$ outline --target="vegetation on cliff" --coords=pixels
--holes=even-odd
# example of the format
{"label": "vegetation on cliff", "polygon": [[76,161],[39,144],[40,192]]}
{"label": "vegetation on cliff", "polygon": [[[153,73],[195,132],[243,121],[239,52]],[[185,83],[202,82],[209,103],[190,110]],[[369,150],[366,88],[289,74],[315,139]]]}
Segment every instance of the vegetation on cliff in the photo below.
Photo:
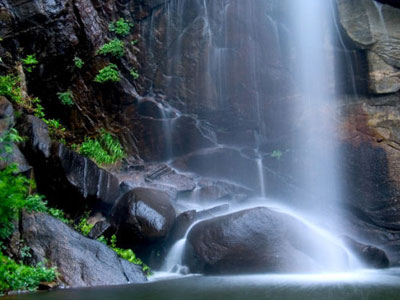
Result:
{"label": "vegetation on cliff", "polygon": [[[14,48],[5,43],[0,44],[0,95],[10,100],[14,109],[13,124],[22,129],[21,120],[25,120],[26,115],[33,115],[46,123],[52,140],[48,149],[56,145],[64,147],[53,141],[62,143],[94,161],[98,165],[104,167],[116,164],[127,156],[108,118],[100,119],[107,113],[89,115],[87,102],[96,98],[96,103],[89,103],[90,110],[94,106],[103,113],[103,108],[109,105],[102,96],[97,98],[89,93],[94,93],[92,89],[106,90],[110,85],[101,86],[96,83],[116,83],[123,78],[138,79],[139,72],[132,66],[136,64],[132,57],[132,46],[137,42],[127,38],[134,25],[123,18],[113,18],[114,22],[105,23],[109,30],[95,46],[89,42],[84,44],[85,48],[74,46],[73,51],[65,51],[62,58],[55,65],[69,76],[55,75],[49,66],[58,55],[33,45],[27,54],[25,45],[19,44]],[[35,290],[41,281],[51,282],[57,279],[57,271],[50,266],[58,266],[53,260],[39,265],[33,265],[30,255],[35,253],[17,235],[22,234],[22,224],[27,212],[43,212],[56,218],[87,236],[93,226],[88,224],[88,217],[81,216],[83,209],[77,208],[75,212],[65,211],[49,206],[54,204],[53,197],[39,189],[48,196],[49,205],[44,196],[36,192],[36,185],[33,174],[20,173],[19,166],[11,161],[0,165],[0,293],[7,293],[12,290]],[[26,137],[22,138],[14,128],[10,128],[6,135],[1,127],[0,132],[0,157],[18,148],[18,144],[23,142],[21,156],[26,155],[27,164],[35,168],[35,177],[37,169],[23,149],[28,142]],[[102,236],[100,240],[105,243],[122,258],[141,266],[144,272],[149,273],[149,268],[129,249],[123,249],[116,246],[116,238],[108,236],[109,240]],[[77,82],[82,82],[89,99],[82,99],[81,86],[77,89]],[[17,239],[19,255],[11,248],[11,238]],[[89,130],[79,122],[86,118]],[[7,36],[7,42],[18,38]],[[78,120],[68,117],[79,115]],[[84,157],[85,162],[93,163]],[[119,85],[115,84],[113,88],[117,89]],[[41,181],[36,177],[38,185]]]}
{"label": "vegetation on cliff", "polygon": [[[44,197],[33,192],[35,185],[33,180],[27,178],[23,175],[16,175],[18,168],[16,164],[12,164],[0,171],[0,233],[0,295],[8,292],[12,290],[33,290],[37,288],[41,282],[53,282],[56,278],[56,270],[53,268],[47,268],[42,264],[35,266],[31,266],[27,265],[22,262],[17,262],[1,253],[5,248],[4,242],[13,234],[17,222],[23,210],[28,212],[37,211],[48,211]],[[23,253],[21,251],[21,257],[29,256],[29,249],[25,249]],[[57,209],[52,209],[52,213],[59,213]],[[20,241],[22,245],[24,241]]]}

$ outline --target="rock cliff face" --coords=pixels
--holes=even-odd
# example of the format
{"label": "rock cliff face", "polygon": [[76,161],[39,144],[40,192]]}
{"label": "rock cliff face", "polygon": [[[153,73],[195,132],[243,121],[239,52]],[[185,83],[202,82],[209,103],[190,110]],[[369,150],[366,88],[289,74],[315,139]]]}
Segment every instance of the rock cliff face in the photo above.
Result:
{"label": "rock cliff face", "polygon": [[[143,75],[139,90],[146,91],[166,107],[172,106],[180,112],[162,113],[157,119],[148,122],[167,129],[171,136],[157,140],[156,153],[168,153],[168,138],[175,145],[181,136],[193,136],[190,131],[183,130],[175,125],[184,115],[189,119],[196,118],[200,133],[209,140],[195,146],[195,152],[190,148],[176,150],[171,156],[180,156],[175,161],[175,167],[208,176],[214,175],[245,184],[259,192],[256,158],[260,153],[264,164],[264,177],[269,195],[284,197],[297,195],[299,199],[309,197],[296,188],[296,178],[290,173],[301,160],[301,149],[289,142],[298,131],[302,121],[292,115],[299,91],[297,83],[292,74],[296,51],[294,31],[290,21],[291,5],[285,1],[220,1],[216,4],[209,1],[181,1],[175,0],[153,6],[150,15],[139,23],[143,50],[139,54]],[[334,57],[338,79],[332,88],[339,99],[337,107],[328,108],[327,117],[336,116],[341,164],[337,167],[342,171],[343,199],[343,211],[337,213],[347,215],[348,224],[344,226],[366,242],[382,246],[387,249],[396,264],[400,261],[398,254],[400,209],[398,200],[400,195],[398,130],[399,124],[399,37],[400,11],[392,1],[355,0],[349,1],[332,1],[335,34],[325,47],[327,54]],[[277,149],[289,149],[278,162],[268,154]],[[254,27],[249,26],[248,18],[253,20]]]}
{"label": "rock cliff face", "polygon": [[[293,75],[293,68],[296,57],[296,38],[293,30],[291,1],[267,0],[129,0],[106,1],[90,0],[31,0],[27,1],[1,0],[0,5],[0,38],[1,73],[10,71],[16,61],[29,54],[36,53],[40,65],[32,72],[27,74],[28,92],[41,98],[49,117],[60,119],[74,134],[77,141],[103,127],[118,134],[135,163],[171,160],[174,167],[203,176],[216,177],[246,186],[246,193],[260,193],[263,183],[272,197],[301,200],[311,196],[299,189],[293,171],[301,162],[303,149],[292,142],[302,126],[301,116],[293,113],[301,91]],[[348,215],[346,226],[353,236],[361,237],[360,241],[381,246],[387,251],[392,262],[400,263],[400,126],[399,94],[400,88],[400,11],[396,1],[350,0],[332,1],[332,19],[336,32],[322,44],[339,78],[331,87],[339,99],[338,103],[322,112],[335,119],[342,160],[339,166],[343,175],[343,210],[335,213]],[[126,55],[120,60],[96,55],[97,48],[113,38],[107,26],[122,16],[136,25],[126,40]],[[113,175],[93,167],[97,176],[90,185],[89,199],[98,198],[110,207],[116,199],[108,199],[108,191],[99,190],[97,184],[107,176],[114,195],[119,195],[118,182]],[[95,74],[109,62],[118,64],[122,80],[116,83],[98,84],[93,81]],[[58,168],[67,168],[61,162],[73,155],[78,166],[91,167],[92,163],[60,146],[57,151],[52,145],[52,157],[58,160]],[[57,99],[57,93],[69,89],[73,92],[76,106],[65,109]],[[79,191],[78,202],[88,186],[73,181],[72,174],[64,183]],[[46,187],[46,179],[38,183],[38,188],[51,196],[58,192]],[[81,70],[73,65],[74,57],[80,57],[85,63]],[[130,74],[132,67],[138,70],[140,78],[134,81]],[[218,184],[197,187],[206,193]],[[183,190],[189,195],[194,186]],[[213,194],[223,195],[220,188]]]}
{"label": "rock cliff face", "polygon": [[[356,234],[360,234],[367,241],[386,246],[395,262],[399,262],[398,250],[399,236],[399,169],[400,156],[398,136],[399,124],[399,84],[400,80],[399,33],[400,12],[398,8],[372,1],[337,1],[340,24],[349,49],[359,57],[355,60],[359,70],[364,69],[364,74],[359,76],[367,78],[368,90],[358,96],[352,95],[346,99],[342,110],[341,129],[341,136],[343,140],[343,166],[347,182],[346,186],[348,195],[347,202],[348,207],[352,214],[348,219],[354,226]],[[390,0],[381,2],[391,4]]]}

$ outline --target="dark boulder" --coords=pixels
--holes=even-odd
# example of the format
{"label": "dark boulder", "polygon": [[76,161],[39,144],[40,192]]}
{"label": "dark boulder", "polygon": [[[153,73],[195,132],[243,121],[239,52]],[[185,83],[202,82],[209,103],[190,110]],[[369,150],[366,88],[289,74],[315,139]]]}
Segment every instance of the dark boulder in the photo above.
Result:
{"label": "dark boulder", "polygon": [[179,214],[171,230],[168,241],[168,246],[172,246],[175,242],[183,238],[185,235],[190,226],[194,222],[195,222],[197,214],[195,210],[189,210]]}
{"label": "dark boulder", "polygon": [[119,189],[119,182],[117,178],[109,172],[96,165],[92,160],[69,149],[65,145],[51,141],[47,126],[43,121],[33,116],[27,116],[25,121],[20,127],[23,134],[29,138],[25,144],[23,151],[29,162],[34,168],[38,191],[46,196],[53,205],[63,208],[66,212],[74,214],[81,213],[85,210],[99,211],[107,215],[120,194]]}
{"label": "dark boulder", "polygon": [[36,213],[34,214],[24,214],[21,223],[20,229],[22,238],[26,245],[30,247],[32,256],[32,263],[44,262],[47,261],[53,266],[57,268],[57,272],[60,274],[59,279],[65,284],[71,287],[98,286],[145,282],[146,278],[140,266],[132,264],[118,257],[116,253],[100,242],[86,238],[76,232],[60,221],[52,217],[42,213]]}
{"label": "dark boulder", "polygon": [[183,238],[192,224],[200,220],[207,219],[225,213],[229,210],[230,206],[226,204],[221,205],[200,211],[191,210],[183,212],[177,217],[175,222],[168,237],[167,248],[170,247],[179,240]]}
{"label": "dark boulder", "polygon": [[345,268],[347,264],[347,256],[344,249],[324,236],[311,229],[300,221],[291,216],[262,207],[258,207],[203,221],[195,225],[188,235],[188,241],[185,252],[184,264],[189,266],[192,272],[200,272],[208,274],[252,273],[265,272],[307,272],[319,270],[334,270],[341,267]]}
{"label": "dark boulder", "polygon": [[96,222],[91,230],[88,235],[88,237],[92,239],[96,239],[98,238],[106,232],[110,227],[111,226],[110,223],[104,220],[102,220],[97,222]]}
{"label": "dark boulder", "polygon": [[343,237],[343,242],[344,240],[346,246],[358,257],[364,265],[370,268],[379,268],[377,269],[387,268],[391,265],[388,257],[384,250],[374,246],[360,243],[354,240],[349,237]]}
{"label": "dark boulder", "polygon": [[52,144],[49,134],[49,130],[47,124],[40,119],[36,117],[31,115],[27,115],[22,122],[21,131],[24,135],[28,137],[27,145],[26,146],[31,154],[39,155],[44,158],[49,158],[51,150]]}
{"label": "dark boulder", "polygon": [[113,209],[111,218],[117,230],[117,238],[121,245],[135,247],[161,242],[167,237],[175,221],[176,215],[175,211],[172,205],[168,194],[162,191],[148,188],[135,188],[121,197],[115,205]]}

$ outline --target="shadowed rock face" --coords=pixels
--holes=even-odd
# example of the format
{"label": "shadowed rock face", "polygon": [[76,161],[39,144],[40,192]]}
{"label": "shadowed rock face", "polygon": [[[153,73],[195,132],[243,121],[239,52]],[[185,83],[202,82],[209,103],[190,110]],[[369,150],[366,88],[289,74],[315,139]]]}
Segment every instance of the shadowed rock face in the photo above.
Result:
{"label": "shadowed rock face", "polygon": [[86,238],[79,234],[63,223],[47,215],[40,213],[34,214],[24,214],[20,226],[21,237],[27,245],[31,248],[32,259],[34,263],[50,261],[60,275],[60,280],[65,284],[71,287],[100,286],[133,283],[141,283],[147,280],[140,267],[119,258],[115,252],[100,242]]}
{"label": "shadowed rock face", "polygon": [[23,150],[28,160],[35,169],[35,177],[38,187],[39,192],[47,196],[51,204],[64,209],[73,215],[81,213],[87,210],[99,211],[108,216],[113,205],[120,195],[118,179],[106,170],[102,169],[89,159],[69,149],[65,145],[50,141],[47,125],[41,120],[33,116],[27,116],[26,120],[21,128],[21,132],[27,136],[28,140]]}
{"label": "shadowed rock face", "polygon": [[[191,272],[202,272],[209,274],[249,273],[270,272],[310,272],[331,267],[334,262],[327,260],[330,256],[327,252],[332,251],[340,254],[342,260],[346,260],[346,253],[336,245],[321,236],[296,219],[288,215],[276,212],[266,208],[255,208],[200,222],[191,229],[188,238],[188,244],[185,255],[185,263],[190,266]],[[326,244],[324,248],[317,248],[322,244]],[[320,240],[316,242],[315,238]]]}
{"label": "shadowed rock face", "polygon": [[[140,54],[140,59],[143,63],[144,90],[151,84],[153,93],[164,95],[167,102],[185,113],[194,114],[216,126],[215,131],[228,143],[233,137],[243,136],[251,138],[250,132],[264,127],[268,130],[285,130],[282,121],[278,127],[271,128],[275,118],[268,118],[274,114],[285,114],[291,107],[284,104],[292,95],[294,89],[289,67],[291,57],[284,51],[289,50],[287,29],[284,18],[280,13],[284,10],[286,3],[274,1],[239,1],[235,0],[201,1],[186,1],[174,0],[156,8],[151,16],[140,24],[144,47],[146,51]],[[258,120],[261,111],[263,120]]]}

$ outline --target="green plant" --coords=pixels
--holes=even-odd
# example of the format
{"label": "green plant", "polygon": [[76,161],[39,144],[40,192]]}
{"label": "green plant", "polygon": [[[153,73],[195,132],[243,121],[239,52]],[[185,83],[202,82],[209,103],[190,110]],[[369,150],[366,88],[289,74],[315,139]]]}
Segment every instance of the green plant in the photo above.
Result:
{"label": "green plant", "polygon": [[99,71],[94,80],[96,82],[100,83],[104,83],[109,81],[112,82],[116,82],[120,81],[120,76],[118,68],[115,64],[110,64],[108,65]]}
{"label": "green plant", "polygon": [[112,235],[110,241],[107,240],[104,236],[100,236],[97,240],[108,246],[120,257],[134,264],[139,265],[141,266],[143,271],[147,274],[147,276],[151,275],[151,269],[145,264],[143,262],[140,258],[136,257],[135,253],[130,249],[123,249],[116,246],[117,242],[117,240],[116,235]]}
{"label": "green plant", "polygon": [[32,195],[28,195],[25,200],[25,202],[23,208],[28,212],[47,212],[47,210],[48,210],[46,201],[44,201],[44,195],[34,194]]}
{"label": "green plant", "polygon": [[47,119],[43,117],[42,116],[42,120],[47,124],[49,131],[50,135],[54,138],[55,137],[62,137],[65,135],[66,129],[60,122],[59,120],[53,119]]}
{"label": "green plant", "polygon": [[69,91],[57,93],[59,99],[63,105],[69,106],[73,106],[74,104],[72,91],[71,90],[67,90]]}
{"label": "green plant", "polygon": [[139,78],[139,74],[137,72],[133,67],[130,71],[131,76],[135,79],[135,80]]}
{"label": "green plant", "polygon": [[54,208],[48,208],[47,213],[53,217],[61,221],[66,224],[71,224],[71,220],[67,219],[65,216],[64,212],[62,210]]}
{"label": "green plant", "polygon": [[117,38],[116,38],[111,41],[105,44],[99,49],[97,53],[101,55],[107,55],[109,54],[117,58],[121,58],[125,53],[124,43],[120,40]]}
{"label": "green plant", "polygon": [[97,240],[102,243],[106,245],[108,245],[108,241],[102,234]]}
{"label": "green plant", "polygon": [[113,137],[112,135],[104,130],[102,130],[99,137],[95,139],[86,138],[84,142],[80,146],[78,152],[92,159],[97,163],[101,165],[109,165],[114,164],[120,160],[125,157],[125,153],[118,139]]}
{"label": "green plant", "polygon": [[8,154],[13,152],[13,144],[15,143],[19,143],[23,141],[23,139],[15,128],[11,128],[5,132],[1,137],[0,135],[0,154],[4,153]]}
{"label": "green plant", "polygon": [[82,217],[80,221],[75,227],[76,230],[82,233],[82,235],[87,236],[89,236],[88,235],[94,226],[93,224],[89,224],[88,221],[88,213],[86,213],[84,217]]}
{"label": "green plant", "polygon": [[30,254],[31,248],[28,246],[23,246],[20,250],[20,256],[22,259],[27,258],[28,258],[32,257],[31,252]]}
{"label": "green plant", "polygon": [[129,43],[133,46],[135,46],[138,42],[138,41],[136,38],[135,40],[133,40]]}
{"label": "green plant", "polygon": [[27,55],[27,57],[21,60],[27,72],[32,72],[32,71],[36,66],[38,64],[38,60],[36,59],[36,55],[34,54],[30,55]]}
{"label": "green plant", "polygon": [[0,251],[0,294],[6,294],[10,291],[14,291],[27,290],[31,291],[36,290],[41,282],[51,282],[55,281],[56,277],[56,272],[55,268],[45,268],[43,264],[39,264],[35,267],[28,266],[17,262],[4,255]]}
{"label": "green plant", "polygon": [[134,25],[131,23],[122,18],[121,18],[116,21],[111,23],[110,22],[109,29],[110,31],[115,33],[121,36],[125,36],[129,35],[131,29]]}
{"label": "green plant", "polygon": [[22,175],[14,175],[18,170],[17,164],[12,164],[0,171],[0,240],[7,238],[12,232],[14,228],[13,221],[17,219],[21,210],[25,207],[26,201],[31,183],[31,181]]}
{"label": "green plant", "polygon": [[276,159],[280,160],[283,154],[280,150],[274,150],[270,155],[271,157]]}
{"label": "green plant", "polygon": [[0,96],[4,96],[17,103],[21,101],[22,96],[21,95],[21,90],[19,86],[20,81],[18,77],[11,75],[7,75],[5,76],[0,76]]}
{"label": "green plant", "polygon": [[80,69],[83,67],[84,63],[82,59],[78,57],[74,57],[73,61],[75,66]]}

